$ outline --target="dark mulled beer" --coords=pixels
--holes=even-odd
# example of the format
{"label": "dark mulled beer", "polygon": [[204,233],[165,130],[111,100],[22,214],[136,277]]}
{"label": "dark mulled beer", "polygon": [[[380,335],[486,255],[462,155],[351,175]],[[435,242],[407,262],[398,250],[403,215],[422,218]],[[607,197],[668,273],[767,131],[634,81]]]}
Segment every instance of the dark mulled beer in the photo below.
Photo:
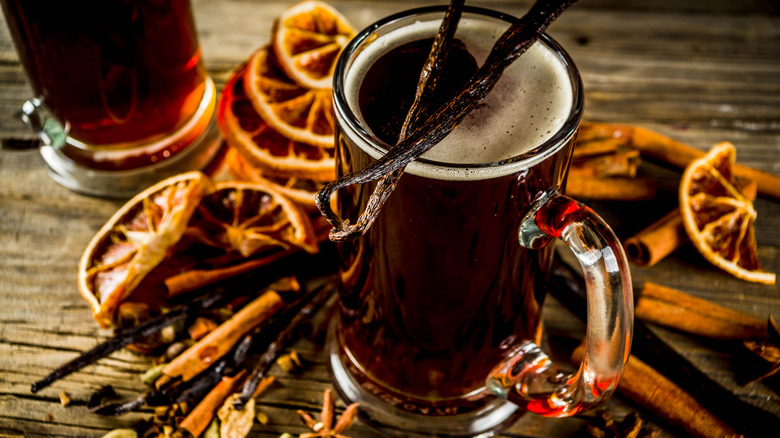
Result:
{"label": "dark mulled beer", "polygon": [[[63,151],[69,159],[93,169],[129,169],[151,164],[168,158],[185,147],[204,130],[211,114],[193,122],[209,93],[213,101],[213,86],[204,68],[189,0],[89,0],[81,1],[3,0],[2,4],[8,26],[35,94],[64,126],[69,139]],[[190,131],[168,144],[152,144],[185,127]],[[123,154],[116,152],[141,147],[147,148]],[[200,124],[191,129],[188,124]]]}
{"label": "dark mulled beer", "polygon": [[203,95],[206,79],[188,0],[153,1],[108,1],[60,2],[30,0],[3,2],[5,15],[34,91],[61,120],[69,125],[69,135],[91,145],[121,145],[163,135],[177,128],[193,114]]}
{"label": "dark mulled beer", "polygon": [[[540,340],[540,316],[545,280],[551,253],[549,247],[538,251],[523,249],[516,238],[522,217],[545,190],[561,187],[571,145],[561,148],[543,160],[512,164],[512,159],[545,142],[564,125],[572,107],[572,86],[566,69],[550,48],[538,43],[509,68],[488,98],[444,141],[410,166],[365,237],[341,245],[342,265],[341,325],[339,332],[344,357],[352,373],[375,394],[409,411],[435,415],[460,413],[483,405],[485,379],[491,369],[524,340]],[[353,63],[346,81],[346,96],[361,123],[386,144],[396,144],[402,123],[413,100],[419,73],[430,48],[437,22],[422,22],[391,33],[372,43]],[[481,63],[503,26],[464,18],[433,102],[434,108],[461,87]],[[339,133],[338,156],[341,174],[361,169],[377,157],[378,151],[366,148],[343,131]],[[338,194],[341,215],[353,221],[364,208],[374,185],[350,188]],[[487,163],[510,163],[492,166]]]}
{"label": "dark mulled beer", "polygon": [[[483,437],[505,428],[526,411],[552,416],[572,415],[599,405],[614,391],[630,345],[632,309],[630,276],[625,256],[614,233],[592,210],[562,194],[584,97],[579,76],[568,55],[550,37],[543,35],[506,69],[492,90],[445,139],[408,165],[367,232],[354,240],[340,242],[340,317],[333,326],[328,341],[329,365],[336,389],[346,401],[360,403],[363,420],[394,436]],[[382,157],[394,144],[413,99],[421,68],[443,17],[442,8],[423,8],[391,16],[365,29],[346,47],[334,74],[334,103],[337,125],[337,163],[340,176],[357,172]],[[586,277],[589,315],[585,358],[574,375],[560,371],[541,348],[541,311],[551,261],[553,237],[565,242],[580,262]],[[466,7],[428,112],[433,115],[482,66],[495,41],[517,19],[489,10]],[[337,204],[340,216],[353,224],[364,211],[377,183],[346,186],[338,191]],[[534,6],[532,18],[546,12]]]}

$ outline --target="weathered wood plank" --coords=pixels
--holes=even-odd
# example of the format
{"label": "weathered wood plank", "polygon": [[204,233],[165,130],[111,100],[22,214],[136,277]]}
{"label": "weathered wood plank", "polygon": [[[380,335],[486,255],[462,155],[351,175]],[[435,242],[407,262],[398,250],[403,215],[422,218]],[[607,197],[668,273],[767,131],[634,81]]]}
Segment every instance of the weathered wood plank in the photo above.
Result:
{"label": "weathered wood plank", "polygon": [[[739,162],[780,174],[780,20],[780,5],[775,1],[641,1],[590,0],[579,2],[550,27],[550,33],[567,48],[582,72],[586,93],[585,119],[604,122],[639,124],[704,150],[723,139],[737,144]],[[152,364],[150,359],[121,350],[33,395],[29,391],[30,383],[111,334],[97,327],[76,288],[76,268],[80,255],[93,235],[122,203],[76,195],[50,180],[38,151],[0,151],[0,436],[50,437],[96,437],[150,415],[149,410],[112,420],[88,414],[84,405],[89,395],[103,384],[113,384],[125,398],[145,390],[137,376]],[[193,0],[205,63],[218,85],[224,84],[231,71],[255,50],[269,42],[272,20],[293,0]],[[631,268],[635,283],[658,282],[760,317],[780,314],[778,287],[755,285],[732,278],[710,266],[689,246],[684,246],[652,269]],[[320,338],[315,342],[305,339],[292,346],[311,364],[301,376],[289,376],[276,367],[271,369],[279,381],[260,398],[258,407],[269,415],[270,425],[253,428],[252,437],[278,437],[282,432],[305,433],[295,411],[301,409],[316,413],[329,380]],[[657,333],[707,374],[748,402],[780,415],[780,396],[764,382],[741,387],[735,380],[734,364],[743,357],[729,348],[658,328]],[[23,101],[30,97],[30,90],[4,23],[0,25],[0,138],[31,138],[15,114]],[[642,204],[593,203],[623,239],[675,205],[678,170],[645,168],[641,171],[660,177],[663,187],[658,199]],[[780,271],[780,202],[760,199],[755,203],[759,216],[756,224],[760,260],[768,270]],[[339,0],[331,2],[359,28],[384,15],[417,6],[444,3],[436,0],[414,1]],[[569,437],[586,422],[583,418],[549,419],[526,415],[501,437]],[[583,337],[584,326],[552,299],[545,306],[545,322],[552,345]],[[531,2],[470,0],[470,3],[521,15]],[[617,397],[606,404],[607,409],[620,418],[634,408],[630,401]],[[350,436],[372,438],[378,436],[359,423]],[[70,407],[61,406],[57,395],[65,389],[75,401]],[[560,360],[565,360],[565,351],[554,351]]]}

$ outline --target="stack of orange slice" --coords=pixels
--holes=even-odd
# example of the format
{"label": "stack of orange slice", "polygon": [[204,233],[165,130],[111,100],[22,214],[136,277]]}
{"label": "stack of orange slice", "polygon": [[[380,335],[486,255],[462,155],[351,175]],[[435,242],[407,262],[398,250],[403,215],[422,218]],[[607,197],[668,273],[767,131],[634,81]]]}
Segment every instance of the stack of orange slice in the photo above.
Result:
{"label": "stack of orange slice", "polygon": [[355,32],[344,17],[327,4],[317,1],[304,1],[288,9],[276,20],[271,37],[272,43],[259,49],[241,66],[234,71],[224,89],[218,107],[218,122],[226,142],[239,153],[228,152],[224,160],[231,173],[237,179],[262,182],[280,191],[308,211],[315,212],[314,195],[324,183],[335,178],[334,143],[334,123],[331,82],[336,59]]}
{"label": "stack of orange slice", "polygon": [[[115,326],[117,308],[125,302],[147,276],[167,259],[179,257],[174,247],[184,239],[197,241],[225,254],[236,254],[238,259],[264,254],[270,251],[299,248],[309,252],[317,252],[316,237],[309,217],[282,194],[261,183],[228,181],[215,184],[201,172],[189,172],[166,179],[135,196],[114,214],[92,239],[82,256],[79,266],[79,289],[83,297],[89,302],[96,321],[103,327]],[[142,301],[156,300],[161,297],[145,297]]]}

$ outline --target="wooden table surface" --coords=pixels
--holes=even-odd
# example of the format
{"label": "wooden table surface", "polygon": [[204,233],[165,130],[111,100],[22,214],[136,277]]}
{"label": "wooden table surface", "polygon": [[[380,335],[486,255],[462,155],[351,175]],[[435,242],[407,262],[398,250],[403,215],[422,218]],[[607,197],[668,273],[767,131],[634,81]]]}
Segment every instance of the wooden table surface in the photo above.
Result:
{"label": "wooden table surface", "polygon": [[[736,144],[740,163],[780,175],[780,5],[773,1],[641,1],[581,0],[550,27],[549,32],[568,49],[583,75],[586,93],[585,118],[592,121],[638,124],[702,149],[724,139]],[[0,162],[0,436],[28,436],[97,437],[151,415],[149,410],[114,419],[90,415],[84,406],[88,395],[102,385],[111,384],[128,394],[144,390],[138,375],[150,366],[150,359],[123,350],[32,395],[29,384],[111,334],[94,324],[87,303],[80,298],[76,283],[78,259],[90,239],[122,202],[81,196],[59,186],[49,178],[38,151],[2,151]],[[194,11],[207,67],[220,86],[233,68],[270,39],[272,19],[293,1],[265,0],[194,0]],[[780,318],[780,294],[777,286],[756,285],[736,279],[708,265],[690,246],[685,246],[651,269],[631,268],[636,286],[648,279],[763,318],[771,314]],[[267,426],[256,425],[251,436],[276,437],[285,431],[296,435],[305,431],[294,412],[300,408],[313,411],[320,406],[322,391],[330,385],[319,343],[303,339],[293,347],[313,363],[301,376],[293,377],[274,367],[279,383],[258,402],[271,421]],[[711,342],[698,341],[678,333],[657,329],[657,333],[704,372],[744,400],[780,416],[780,396],[766,383],[736,384],[734,366],[741,360]],[[0,27],[0,136],[4,138],[31,138],[14,114],[31,93],[4,23]],[[663,214],[675,201],[674,186],[680,172],[666,171],[667,187],[662,185],[657,201],[640,203],[593,203],[623,239]],[[759,198],[756,203],[759,257],[766,270],[780,273],[780,201]],[[331,1],[358,29],[387,14],[432,2],[424,0],[409,1]],[[570,436],[586,422],[582,418],[546,419],[527,415],[501,436]],[[547,300],[544,320],[551,333],[582,335],[582,326],[554,300]],[[468,1],[521,16],[530,2]],[[618,396],[608,402],[605,408],[620,418],[635,408],[631,401]],[[375,437],[367,427],[358,423],[352,430],[352,437]],[[64,408],[57,395],[65,389],[74,401]]]}

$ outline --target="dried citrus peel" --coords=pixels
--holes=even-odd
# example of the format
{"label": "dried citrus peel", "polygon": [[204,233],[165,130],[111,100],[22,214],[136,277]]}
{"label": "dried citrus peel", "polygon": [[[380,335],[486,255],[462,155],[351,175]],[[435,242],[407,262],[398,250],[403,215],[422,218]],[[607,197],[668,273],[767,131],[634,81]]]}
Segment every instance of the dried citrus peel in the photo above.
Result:
{"label": "dried citrus peel", "polygon": [[326,3],[315,1],[305,1],[291,7],[284,11],[275,23],[273,34],[273,48],[285,73],[297,83],[307,88],[316,89],[331,88],[333,71],[338,57],[343,49],[355,34],[355,30],[341,14]]}
{"label": "dried citrus peel", "polygon": [[296,246],[314,254],[318,249],[310,220],[303,212],[290,201],[270,187],[260,183],[225,181],[217,185],[212,194],[202,199],[190,223],[197,233],[190,234],[204,243],[231,251],[236,251],[246,258],[266,250],[278,248],[285,249]]}
{"label": "dried citrus peel", "polygon": [[736,150],[730,142],[717,143],[703,158],[694,161],[685,169],[681,180],[679,194],[680,208],[686,232],[696,248],[709,262],[737,277],[749,281],[767,284],[775,284],[777,275],[764,271],[759,265],[753,224],[757,216],[751,200],[742,195],[735,186],[732,168],[736,158]]}
{"label": "dried citrus peel", "polygon": [[[335,167],[332,124],[332,104],[330,100],[324,103],[328,110],[322,113],[322,106],[312,113],[313,107],[304,105],[303,111],[310,111],[309,115],[321,121],[313,124],[318,125],[324,120],[327,127],[320,136],[306,129],[291,125],[281,120],[271,105],[284,106],[292,101],[296,104],[303,102],[298,98],[302,95],[312,97],[314,92],[306,91],[288,83],[293,89],[287,89],[284,82],[266,81],[249,71],[252,64],[264,72],[271,69],[268,48],[262,48],[253,57],[250,66],[242,66],[234,71],[224,89],[218,106],[217,117],[220,129],[229,144],[237,149],[252,166],[262,170],[263,174],[281,177],[295,177],[323,181],[332,180],[335,176]],[[251,88],[261,95],[250,98],[246,88]],[[263,117],[257,110],[258,106],[268,113]],[[246,81],[255,81],[254,87],[247,87]],[[274,128],[269,120],[286,131]],[[295,140],[303,137],[304,141]]]}
{"label": "dried citrus peel", "polygon": [[279,71],[269,48],[265,47],[258,50],[250,59],[245,74],[244,88],[258,114],[272,127],[290,139],[310,144],[315,146],[332,148],[334,146],[332,104],[331,91],[327,89],[309,89],[293,83]]}
{"label": "dried citrus peel", "polygon": [[111,327],[117,307],[132,291],[150,271],[162,261],[168,249],[180,239],[194,210],[201,198],[212,190],[212,184],[206,176],[199,172],[189,172],[165,180],[136,195],[113,215],[89,243],[79,263],[79,291],[89,303],[96,321],[103,327]]}
{"label": "dried citrus peel", "polygon": [[301,248],[311,253],[318,251],[317,242],[309,217],[280,193],[266,185],[255,183],[228,181],[215,185],[207,176],[199,172],[190,172],[166,179],[132,198],[95,235],[82,256],[79,266],[79,290],[91,306],[94,318],[103,328],[116,325],[117,309],[150,273],[166,259],[184,234],[225,251],[247,257],[279,249]]}

